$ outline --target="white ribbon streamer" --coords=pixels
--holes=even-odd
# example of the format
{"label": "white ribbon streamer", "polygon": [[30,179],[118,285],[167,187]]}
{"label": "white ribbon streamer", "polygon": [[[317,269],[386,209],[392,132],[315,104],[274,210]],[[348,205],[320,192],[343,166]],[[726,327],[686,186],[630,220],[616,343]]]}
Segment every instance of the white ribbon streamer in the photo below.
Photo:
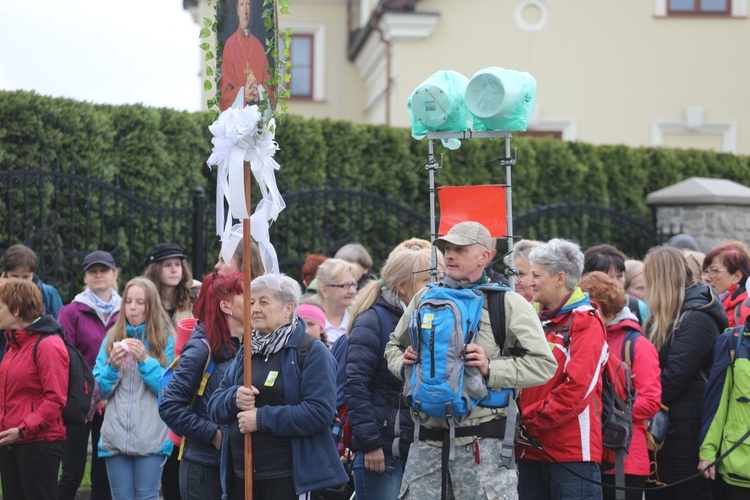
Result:
{"label": "white ribbon streamer", "polygon": [[[273,281],[278,289],[280,275],[276,253],[269,236],[269,227],[286,205],[276,185],[275,173],[280,167],[273,157],[279,146],[274,140],[276,123],[273,119],[263,120],[256,104],[241,109],[230,108],[221,113],[218,119],[209,128],[213,135],[213,151],[207,162],[208,166],[218,166],[216,209],[217,234],[222,238],[222,255],[231,258],[242,236],[241,225],[232,226],[232,219],[251,219],[251,235],[258,244],[266,275],[274,275]],[[248,214],[244,184],[244,162],[250,162],[253,175],[258,183],[262,197],[252,217]],[[225,199],[228,204],[230,217],[225,217],[224,205]]]}

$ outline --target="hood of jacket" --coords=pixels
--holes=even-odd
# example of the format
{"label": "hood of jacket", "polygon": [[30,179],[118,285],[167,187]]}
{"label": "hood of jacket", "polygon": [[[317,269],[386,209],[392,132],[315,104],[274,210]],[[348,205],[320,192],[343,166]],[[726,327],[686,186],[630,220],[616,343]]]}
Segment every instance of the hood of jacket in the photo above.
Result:
{"label": "hood of jacket", "polygon": [[56,333],[63,334],[63,326],[51,315],[46,315],[37,319],[26,327],[25,330],[41,334],[52,334]]}
{"label": "hood of jacket", "polygon": [[726,318],[724,308],[721,302],[711,286],[701,283],[694,283],[685,290],[685,297],[682,308],[683,311],[696,310],[700,310],[710,315],[718,324],[722,324],[726,323]]}
{"label": "hood of jacket", "polygon": [[608,333],[614,333],[622,331],[635,330],[641,333],[643,333],[641,326],[637,318],[630,310],[627,305],[618,312],[612,320],[605,325]]}

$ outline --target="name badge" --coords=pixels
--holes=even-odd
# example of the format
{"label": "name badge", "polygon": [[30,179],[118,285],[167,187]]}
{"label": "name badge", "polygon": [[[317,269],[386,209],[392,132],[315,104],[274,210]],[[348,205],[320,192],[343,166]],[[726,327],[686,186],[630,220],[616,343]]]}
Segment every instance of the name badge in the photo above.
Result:
{"label": "name badge", "polygon": [[266,380],[263,386],[270,387],[274,386],[276,380],[278,376],[278,371],[270,371]]}

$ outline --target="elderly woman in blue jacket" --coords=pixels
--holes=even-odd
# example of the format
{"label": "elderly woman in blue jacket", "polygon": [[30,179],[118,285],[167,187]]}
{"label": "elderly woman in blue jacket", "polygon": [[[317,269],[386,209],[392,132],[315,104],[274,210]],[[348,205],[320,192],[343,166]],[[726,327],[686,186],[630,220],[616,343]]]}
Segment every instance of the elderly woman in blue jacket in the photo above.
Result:
{"label": "elderly woman in blue jacket", "polygon": [[[212,273],[204,278],[200,293],[193,308],[194,315],[199,320],[183,348],[179,362],[163,395],[159,410],[162,418],[171,429],[183,437],[179,469],[179,489],[182,500],[200,500],[219,499],[222,494],[220,475],[220,450],[222,437],[228,429],[212,421],[208,415],[208,400],[219,385],[239,348],[239,342],[244,332],[243,295],[243,277],[238,273],[220,275]],[[201,384],[206,384],[202,395],[197,395]]]}
{"label": "elderly woman in blue jacket", "polygon": [[[251,284],[252,352],[252,388],[243,387],[245,342],[209,402],[209,416],[216,422],[229,428],[222,439],[221,458],[223,497],[231,500],[244,498],[244,443],[246,434],[251,433],[253,441],[253,496],[256,500],[273,499],[297,499],[301,495],[315,490],[346,483],[347,477],[338,455],[330,430],[336,404],[335,361],[323,343],[309,338],[305,332],[305,322],[294,316],[301,296],[300,284],[286,276],[265,275],[255,279]],[[301,342],[310,347],[305,354],[296,352]]]}
{"label": "elderly woman in blue jacket", "polygon": [[99,443],[99,456],[105,460],[113,500],[158,500],[159,486],[163,464],[172,451],[173,445],[169,439],[167,427],[159,416],[157,394],[161,378],[167,365],[175,358],[174,330],[162,307],[155,285],[146,278],[139,277],[132,280],[126,285],[117,322],[109,331],[100,349],[94,368],[94,375],[104,398],[108,400]]}

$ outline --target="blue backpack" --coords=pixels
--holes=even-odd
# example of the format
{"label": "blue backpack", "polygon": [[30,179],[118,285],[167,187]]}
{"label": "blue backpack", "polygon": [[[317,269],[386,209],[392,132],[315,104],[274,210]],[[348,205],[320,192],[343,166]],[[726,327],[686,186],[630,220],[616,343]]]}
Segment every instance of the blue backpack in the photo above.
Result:
{"label": "blue backpack", "polygon": [[513,390],[505,389],[498,391],[488,390],[481,374],[475,367],[465,367],[464,356],[464,346],[476,340],[485,296],[488,297],[491,322],[496,342],[502,351],[504,340],[504,304],[502,299],[508,288],[495,286],[455,289],[437,284],[428,284],[429,289],[423,296],[417,309],[411,313],[409,332],[412,348],[418,352],[417,363],[406,380],[405,389],[406,399],[416,415],[421,412],[433,417],[448,419],[451,423],[468,415],[478,405],[492,407],[505,407],[514,396]]}

